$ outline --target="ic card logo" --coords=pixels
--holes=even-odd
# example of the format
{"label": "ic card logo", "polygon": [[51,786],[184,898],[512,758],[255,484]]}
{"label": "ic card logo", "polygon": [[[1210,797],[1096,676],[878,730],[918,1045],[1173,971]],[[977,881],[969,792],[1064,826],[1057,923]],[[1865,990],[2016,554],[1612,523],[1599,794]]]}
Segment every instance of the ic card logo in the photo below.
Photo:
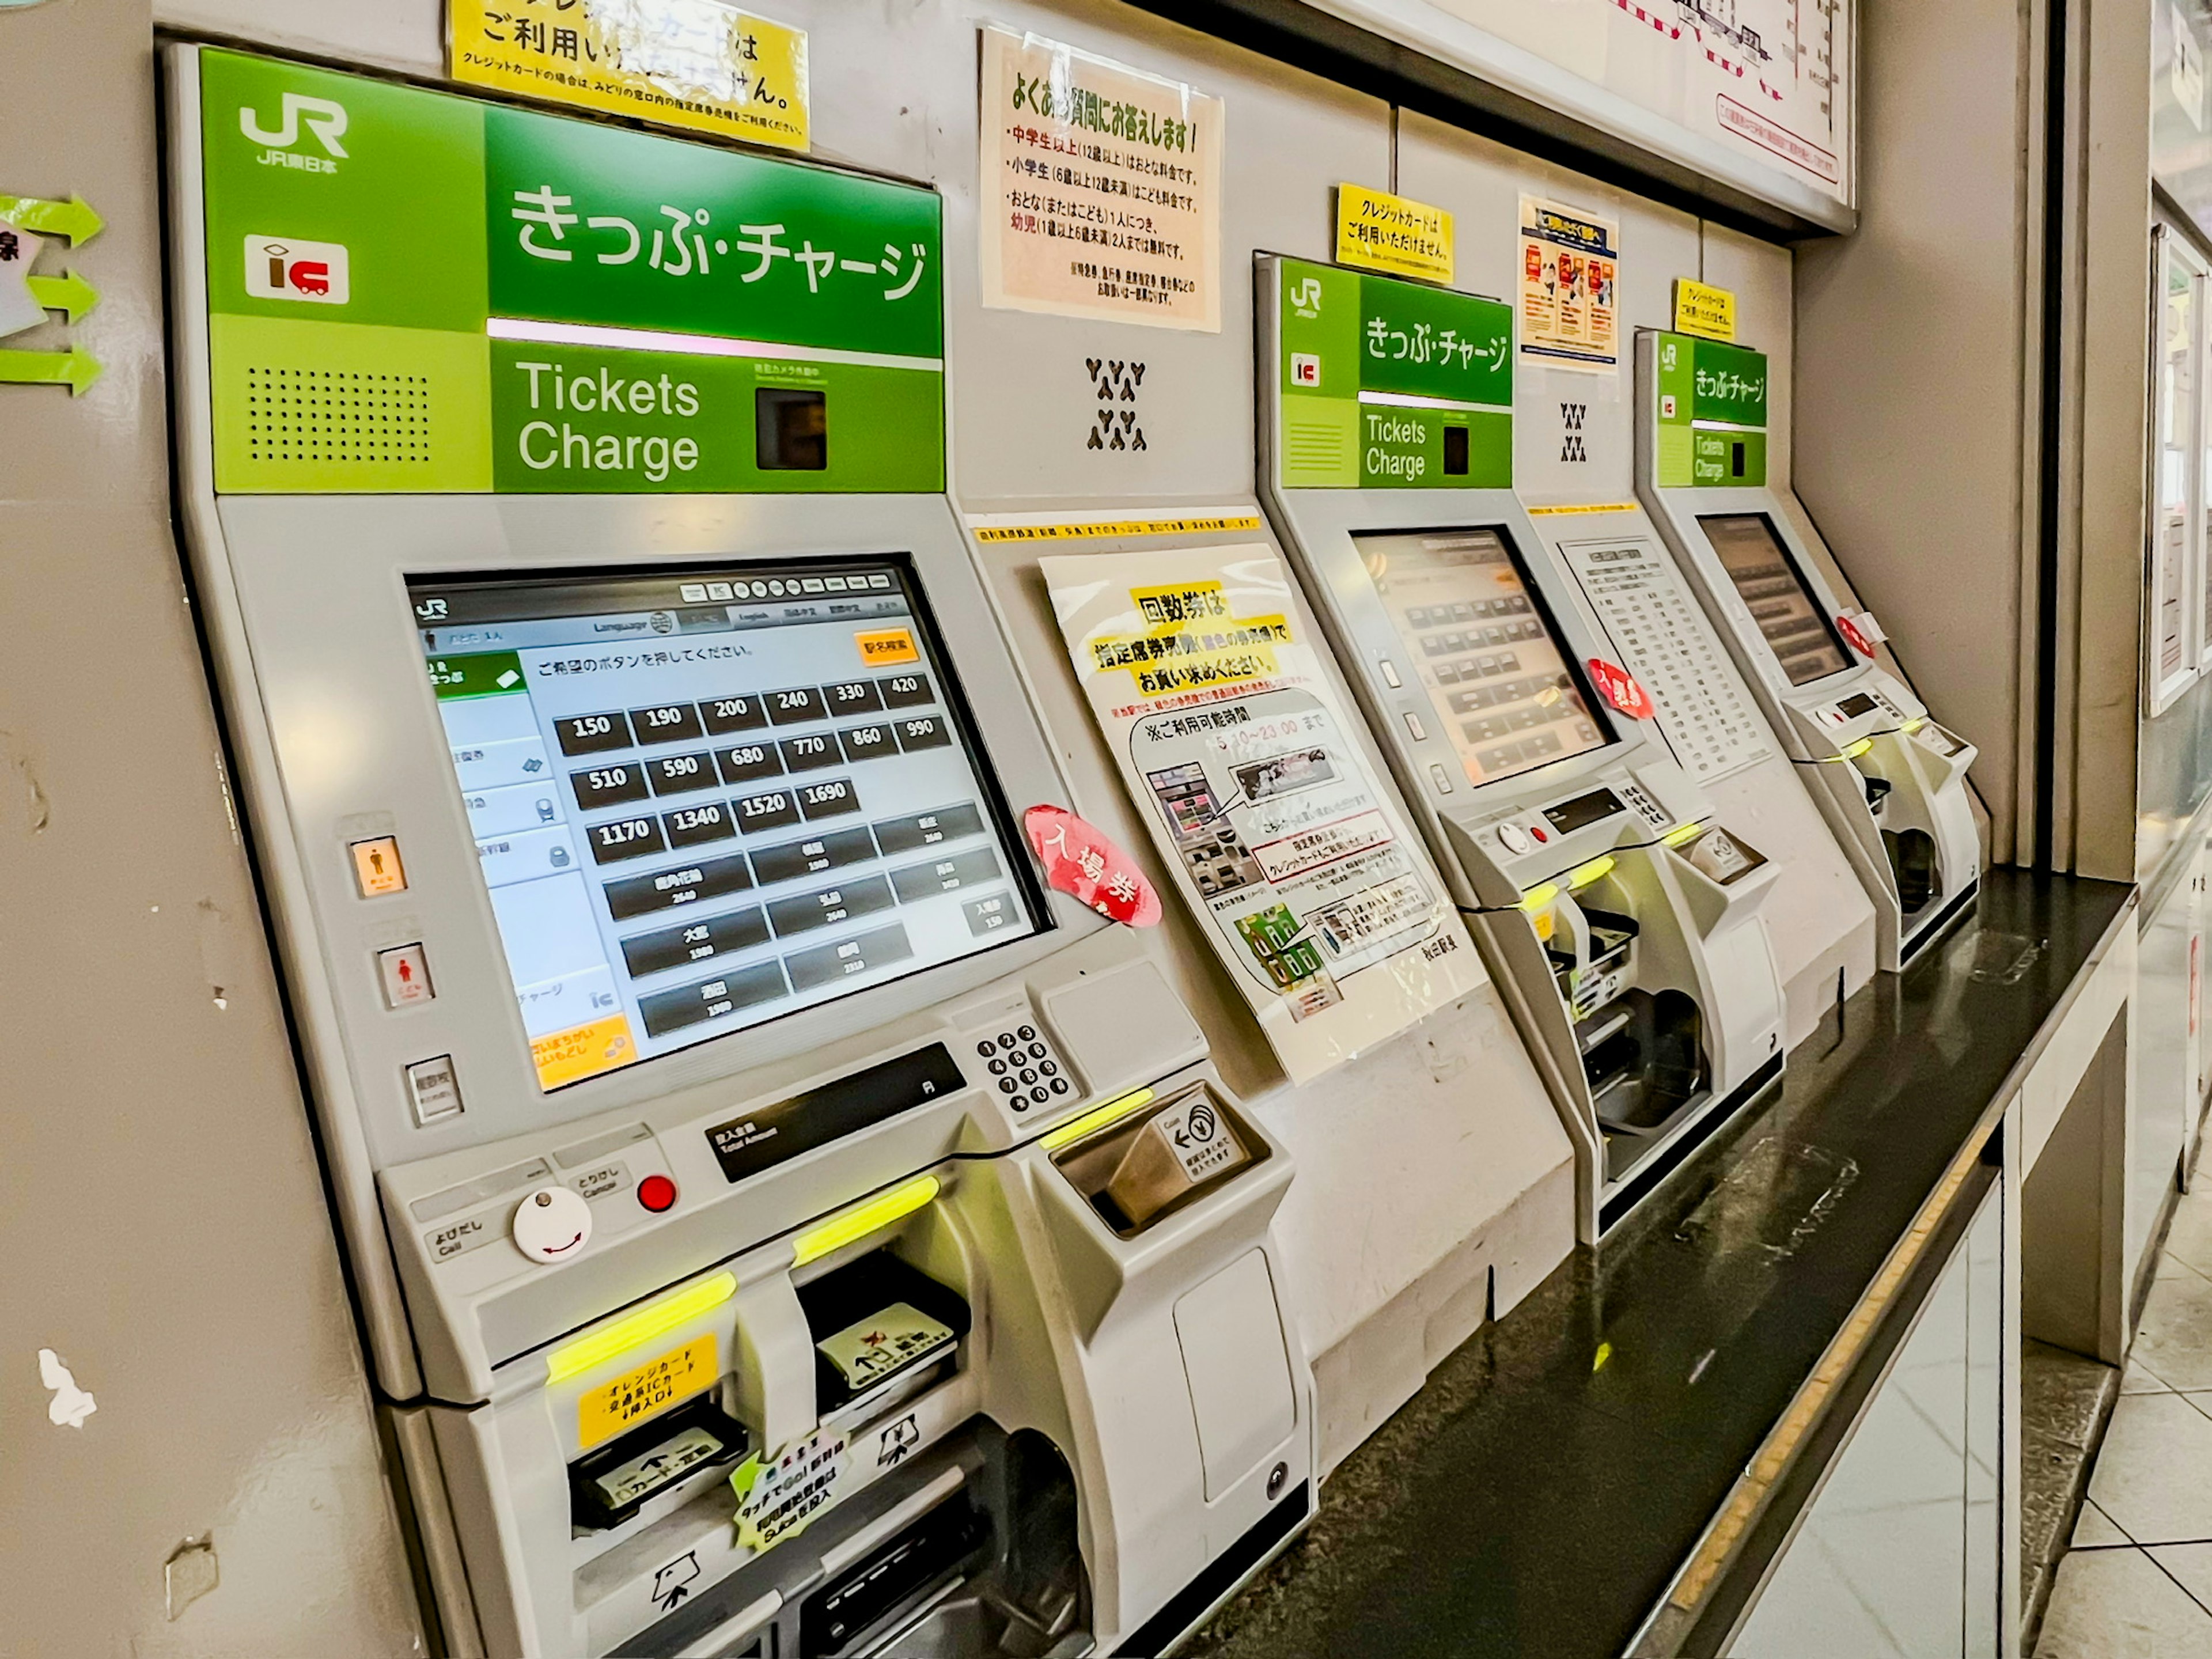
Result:
{"label": "ic card logo", "polygon": [[1321,381],[1321,362],[1318,354],[1293,352],[1290,357],[1291,383],[1295,386],[1311,389],[1319,387]]}
{"label": "ic card logo", "polygon": [[249,234],[245,240],[245,287],[252,297],[343,305],[349,299],[349,250],[341,244]]}
{"label": "ic card logo", "polygon": [[[257,159],[264,165],[285,167],[310,172],[336,173],[334,158],[347,159],[349,154],[340,141],[349,122],[345,107],[332,100],[289,92],[283,94],[278,124],[273,131],[262,126],[258,111],[243,106],[239,110],[240,128],[246,137],[264,149]],[[325,156],[297,152],[302,124]]]}

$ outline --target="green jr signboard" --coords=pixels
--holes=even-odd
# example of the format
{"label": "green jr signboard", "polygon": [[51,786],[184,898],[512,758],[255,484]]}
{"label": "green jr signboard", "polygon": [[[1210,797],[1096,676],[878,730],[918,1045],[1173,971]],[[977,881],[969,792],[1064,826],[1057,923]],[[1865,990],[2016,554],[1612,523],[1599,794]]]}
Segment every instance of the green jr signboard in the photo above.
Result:
{"label": "green jr signboard", "polygon": [[200,53],[205,250],[217,489],[234,493],[936,492],[944,481],[941,210],[933,191],[228,52]]}
{"label": "green jr signboard", "polygon": [[1448,290],[1288,258],[1279,267],[1280,482],[1285,488],[1508,488],[1511,482],[1511,311],[1504,304]]}
{"label": "green jr signboard", "polygon": [[1660,487],[1757,487],[1765,483],[1768,366],[1765,354],[1721,343],[1673,333],[1661,333],[1656,341],[1656,473]]}

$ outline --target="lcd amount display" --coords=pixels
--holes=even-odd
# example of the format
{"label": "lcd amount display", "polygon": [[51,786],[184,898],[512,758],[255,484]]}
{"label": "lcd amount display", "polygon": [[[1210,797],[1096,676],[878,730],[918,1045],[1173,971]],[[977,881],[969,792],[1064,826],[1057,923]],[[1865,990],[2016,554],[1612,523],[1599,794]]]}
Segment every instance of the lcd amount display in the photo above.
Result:
{"label": "lcd amount display", "polygon": [[1502,532],[1487,529],[1355,534],[1352,540],[1472,783],[1497,781],[1604,745],[1612,736]]}
{"label": "lcd amount display", "polygon": [[1765,514],[1701,515],[1699,521],[1723,568],[1793,685],[1803,685],[1846,670],[1851,662],[1796,567]]}
{"label": "lcd amount display", "polygon": [[903,562],[875,560],[525,580],[469,578],[410,582],[420,638],[542,1089],[549,1091],[868,988],[1036,932],[1038,916],[926,615]]}

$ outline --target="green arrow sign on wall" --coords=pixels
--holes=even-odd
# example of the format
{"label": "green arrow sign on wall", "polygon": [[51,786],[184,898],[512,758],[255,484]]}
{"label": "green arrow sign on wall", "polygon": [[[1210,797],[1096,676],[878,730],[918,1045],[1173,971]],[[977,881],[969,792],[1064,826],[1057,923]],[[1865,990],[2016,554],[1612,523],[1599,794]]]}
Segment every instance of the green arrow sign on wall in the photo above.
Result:
{"label": "green arrow sign on wall", "polygon": [[34,234],[65,237],[73,246],[80,246],[98,234],[105,223],[99,215],[80,198],[73,196],[66,202],[0,194],[0,218]]}
{"label": "green arrow sign on wall", "polygon": [[97,291],[72,270],[58,276],[29,276],[25,281],[34,300],[46,309],[64,312],[68,322],[74,325],[99,301]]}
{"label": "green arrow sign on wall", "polygon": [[101,367],[91,355],[74,347],[63,352],[0,349],[0,382],[69,385],[73,396],[83,393],[102,373]]}

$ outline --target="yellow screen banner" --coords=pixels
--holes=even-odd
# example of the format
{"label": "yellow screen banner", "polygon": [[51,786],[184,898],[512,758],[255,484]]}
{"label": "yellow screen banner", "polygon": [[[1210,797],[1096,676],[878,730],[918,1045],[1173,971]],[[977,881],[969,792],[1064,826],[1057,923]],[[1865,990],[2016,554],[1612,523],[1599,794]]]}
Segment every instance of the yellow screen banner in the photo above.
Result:
{"label": "yellow screen banner", "polygon": [[1677,278],[1674,286],[1674,331],[1722,342],[1732,342],[1736,338],[1735,298],[1734,292],[1686,278]]}
{"label": "yellow screen banner", "polygon": [[1337,186],[1336,261],[1340,264],[1448,283],[1453,280],[1455,260],[1454,219],[1449,211],[1417,201],[1344,182]]}
{"label": "yellow screen banner", "polygon": [[456,82],[792,150],[809,149],[809,76],[805,33],[710,0],[448,0],[449,71]]}

